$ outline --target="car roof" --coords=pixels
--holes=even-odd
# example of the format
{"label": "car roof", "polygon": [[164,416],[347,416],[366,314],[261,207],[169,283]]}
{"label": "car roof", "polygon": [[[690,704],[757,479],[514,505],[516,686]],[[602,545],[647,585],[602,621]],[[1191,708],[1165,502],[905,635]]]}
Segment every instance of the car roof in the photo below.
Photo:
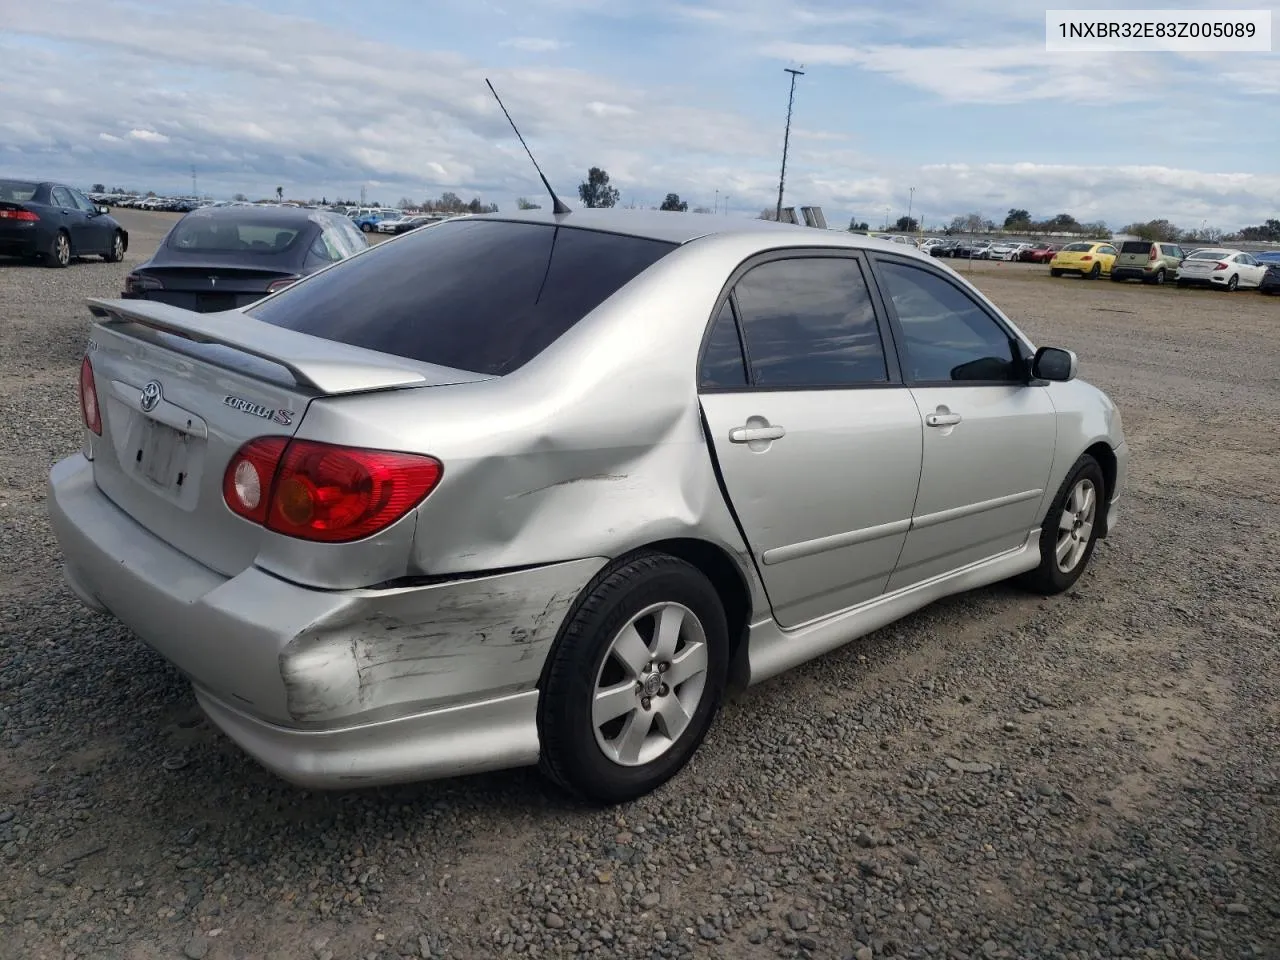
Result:
{"label": "car roof", "polygon": [[472,220],[537,223],[612,233],[682,245],[691,241],[714,236],[757,236],[764,246],[774,246],[780,242],[808,246],[840,246],[855,249],[874,249],[901,254],[905,252],[930,260],[913,246],[840,230],[824,230],[803,226],[751,218],[721,216],[685,212],[597,208],[576,210],[558,216],[546,210],[521,211],[505,214],[484,214],[468,216]]}
{"label": "car roof", "polygon": [[185,218],[206,219],[221,221],[238,221],[250,219],[259,223],[278,223],[282,225],[302,226],[309,222],[316,222],[319,215],[330,217],[338,216],[328,211],[308,209],[300,207],[211,206],[196,209],[187,214]]}

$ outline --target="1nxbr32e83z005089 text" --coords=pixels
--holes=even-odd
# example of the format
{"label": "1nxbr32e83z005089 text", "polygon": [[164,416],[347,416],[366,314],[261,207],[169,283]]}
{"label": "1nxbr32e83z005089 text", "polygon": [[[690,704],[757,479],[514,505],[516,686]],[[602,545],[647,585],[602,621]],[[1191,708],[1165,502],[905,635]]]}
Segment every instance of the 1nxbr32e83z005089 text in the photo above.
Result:
{"label": "1nxbr32e83z005089 text", "polygon": [[1271,52],[1271,10],[1169,10],[1141,9],[1137,10],[1050,10],[1046,12],[1046,49],[1050,52]]}

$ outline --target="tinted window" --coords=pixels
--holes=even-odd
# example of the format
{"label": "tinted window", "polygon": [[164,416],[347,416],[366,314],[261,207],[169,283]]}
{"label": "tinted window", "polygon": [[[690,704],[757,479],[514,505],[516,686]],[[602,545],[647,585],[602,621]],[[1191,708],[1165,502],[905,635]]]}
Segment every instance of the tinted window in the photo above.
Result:
{"label": "tinted window", "polygon": [[909,265],[881,263],[880,267],[903,332],[904,373],[911,380],[919,382],[974,381],[1010,381],[1017,378],[1010,339],[1000,325],[969,296],[943,277]]}
{"label": "tinted window", "polygon": [[674,244],[565,227],[473,219],[451,222],[413,232],[369,254],[353,258],[302,285],[294,286],[249,312],[260,320],[320,337],[417,360],[480,373],[503,375],[527,363],[607,298],[670,251]]}
{"label": "tinted window", "polygon": [[38,188],[38,183],[12,180],[0,180],[0,201],[21,203],[32,200]]}
{"label": "tinted window", "polygon": [[1224,258],[1227,255],[1221,250],[1203,249],[1192,252],[1186,259],[1190,259],[1216,261]]}
{"label": "tinted window", "polygon": [[802,386],[853,385],[888,381],[886,364],[874,310],[860,264],[854,259],[829,257],[788,259],[765,263],[747,273],[735,288],[753,381],[760,386]]}
{"label": "tinted window", "polygon": [[97,212],[97,207],[79,192],[74,190],[69,190],[74,203],[81,211],[92,214]]}
{"label": "tinted window", "polygon": [[1113,246],[1105,245],[1099,248],[1098,253],[1105,255],[1116,255],[1117,251]]}
{"label": "tinted window", "polygon": [[1067,244],[1061,248],[1063,252],[1088,252],[1092,250],[1092,244],[1080,242]]}
{"label": "tinted window", "polygon": [[171,249],[184,252],[240,252],[274,254],[283,252],[293,245],[302,227],[275,220],[230,220],[226,218],[196,215],[184,218],[172,230],[165,244]]}
{"label": "tinted window", "polygon": [[52,189],[51,193],[53,205],[66,208],[75,208],[75,203],[68,189],[60,186]]}
{"label": "tinted window", "polygon": [[1140,254],[1145,255],[1149,254],[1152,244],[1146,241],[1125,241],[1120,248],[1121,253],[1126,254]]}
{"label": "tinted window", "polygon": [[699,385],[703,387],[741,387],[749,384],[736,322],[731,304],[726,302],[714,324],[703,355],[699,376]]}

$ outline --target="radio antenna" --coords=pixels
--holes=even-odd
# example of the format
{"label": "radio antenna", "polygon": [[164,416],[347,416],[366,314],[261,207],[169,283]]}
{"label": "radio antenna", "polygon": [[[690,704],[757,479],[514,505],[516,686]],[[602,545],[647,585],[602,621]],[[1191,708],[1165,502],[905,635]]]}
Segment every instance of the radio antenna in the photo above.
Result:
{"label": "radio antenna", "polygon": [[491,82],[486,78],[485,82],[494,96],[520,142],[528,155],[553,202],[553,213],[557,215],[567,214],[572,211],[562,202],[553,189],[524,140],[509,113],[502,102]]}

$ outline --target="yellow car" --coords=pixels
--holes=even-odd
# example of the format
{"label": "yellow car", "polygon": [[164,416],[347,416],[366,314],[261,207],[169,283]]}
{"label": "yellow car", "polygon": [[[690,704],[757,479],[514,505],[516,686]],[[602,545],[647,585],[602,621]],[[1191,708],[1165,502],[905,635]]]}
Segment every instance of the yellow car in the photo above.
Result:
{"label": "yellow car", "polygon": [[1058,277],[1068,272],[1081,274],[1085,279],[1096,279],[1102,275],[1110,275],[1118,250],[1109,243],[1099,242],[1074,242],[1066,245],[1054,255],[1050,261],[1050,276]]}

